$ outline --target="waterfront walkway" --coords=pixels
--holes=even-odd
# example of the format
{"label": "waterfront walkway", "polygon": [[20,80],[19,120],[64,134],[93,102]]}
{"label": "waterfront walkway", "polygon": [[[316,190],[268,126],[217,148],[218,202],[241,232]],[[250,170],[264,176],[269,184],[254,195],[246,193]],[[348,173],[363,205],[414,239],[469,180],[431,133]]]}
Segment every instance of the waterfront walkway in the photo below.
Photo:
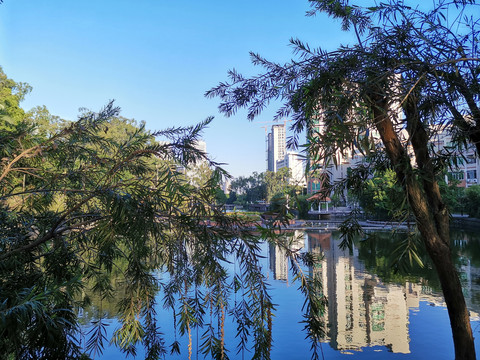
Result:
{"label": "waterfront walkway", "polygon": [[[346,219],[344,218],[335,218],[337,219],[323,220],[296,220],[295,223],[288,226],[287,229],[317,230],[321,230],[330,231],[338,230],[338,226]],[[409,228],[413,229],[414,224],[401,223],[388,221],[379,221],[363,220],[358,222],[363,230],[390,230],[395,229],[408,230]]]}
{"label": "waterfront walkway", "polygon": [[[344,214],[337,214],[334,217],[327,220],[295,220],[295,222],[287,227],[289,229],[304,229],[308,230],[310,229],[332,231],[337,230],[339,225],[347,218]],[[391,230],[395,229],[404,230],[413,230],[415,227],[415,222],[402,222],[365,220],[360,220],[359,223],[363,230]],[[480,219],[472,218],[458,214],[452,214],[450,225],[456,228],[461,228],[480,229]]]}

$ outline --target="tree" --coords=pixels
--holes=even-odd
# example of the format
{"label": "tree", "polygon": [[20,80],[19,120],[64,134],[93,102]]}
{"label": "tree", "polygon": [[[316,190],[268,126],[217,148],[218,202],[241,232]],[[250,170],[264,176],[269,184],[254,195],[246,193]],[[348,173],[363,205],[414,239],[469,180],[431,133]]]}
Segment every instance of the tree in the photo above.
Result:
{"label": "tree", "polygon": [[[284,104],[277,112],[277,118],[291,116],[294,120],[292,127],[297,133],[310,128],[309,147],[311,159],[336,159],[336,154],[359,153],[371,158],[371,165],[359,172],[353,172],[345,183],[351,185],[366,180],[375,169],[389,168],[395,171],[397,182],[403,189],[405,200],[414,215],[426,249],[436,267],[448,309],[457,359],[475,359],[475,351],[468,313],[459,279],[451,257],[449,230],[449,214],[440,192],[438,179],[452,160],[451,154],[434,152],[428,142],[439,131],[450,131],[459,142],[470,141],[479,148],[478,103],[479,98],[478,17],[474,16],[477,5],[474,1],[434,1],[432,10],[408,7],[403,1],[392,0],[369,6],[350,5],[350,1],[311,0],[311,16],[321,11],[341,20],[343,30],[354,30],[359,43],[329,52],[311,48],[297,39],[290,40],[299,59],[284,65],[271,62],[256,54],[251,54],[252,62],[263,67],[266,72],[248,79],[235,71],[229,72],[231,82],[222,83],[205,94],[221,98],[220,111],[230,116],[240,107],[248,108],[248,119],[254,119],[271,100],[281,99]],[[298,144],[298,134],[289,141],[292,146]],[[320,121],[323,126],[321,130],[314,128]],[[410,149],[415,159],[411,160]]]}
{"label": "tree", "polygon": [[364,182],[363,186],[358,193],[358,197],[360,205],[370,216],[383,220],[394,218],[400,218],[404,217],[402,211],[404,208],[402,201],[404,197],[402,195],[403,189],[397,184],[395,172],[391,169],[386,171],[377,173],[371,178]]}
{"label": "tree", "polygon": [[442,197],[447,205],[450,212],[461,213],[462,215],[465,210],[465,196],[466,188],[459,186],[459,181],[454,179],[449,180],[448,184],[444,181],[439,180],[439,184]]}
{"label": "tree", "polygon": [[468,215],[473,217],[480,218],[480,185],[475,185],[466,189],[465,196],[465,209]]}
{"label": "tree", "polygon": [[245,177],[241,176],[237,178],[232,181],[230,187],[232,191],[236,193],[236,195],[244,195],[245,201],[251,203],[263,200],[265,200],[266,196],[266,192],[265,173],[261,173],[253,172],[249,177]]}
{"label": "tree", "polygon": [[267,191],[267,201],[270,202],[273,197],[278,194],[285,195],[289,192],[290,188],[289,184],[289,180],[291,176],[291,172],[289,168],[282,168],[275,172],[267,171],[265,174],[265,179]]}
{"label": "tree", "polygon": [[229,194],[229,196],[226,202],[226,204],[233,204],[236,200],[237,202],[237,196],[235,191],[231,191]]}
{"label": "tree", "polygon": [[[1,131],[2,163],[0,182],[2,188],[0,214],[2,218],[0,256],[2,264],[0,293],[1,299],[0,349],[3,354],[17,358],[53,359],[76,358],[81,354],[77,343],[78,331],[74,309],[78,304],[76,297],[86,281],[93,281],[95,292],[107,297],[113,288],[105,280],[120,257],[128,261],[124,273],[127,284],[126,299],[120,303],[122,327],[115,332],[113,341],[127,352],[134,353],[136,344],[140,341],[146,346],[149,356],[156,358],[165,351],[154,317],[154,303],[159,284],[152,274],[153,270],[166,266],[177,278],[195,274],[190,261],[183,262],[180,269],[176,261],[186,255],[185,240],[193,247],[201,230],[203,239],[228,238],[235,219],[227,221],[210,203],[212,188],[206,185],[195,191],[162,158],[173,158],[181,162],[198,156],[191,147],[208,121],[192,128],[172,129],[154,134],[169,138],[171,142],[161,145],[153,141],[153,134],[118,119],[118,109],[111,103],[99,113],[85,112],[78,121],[49,134],[37,130],[38,124],[28,119],[12,124],[12,129]],[[105,323],[99,318],[86,348],[93,353],[101,351]],[[217,267],[214,262],[202,265],[202,271],[183,284],[181,292],[188,292],[189,284],[202,283],[204,278],[216,282],[211,276],[202,275],[210,266]],[[223,226],[214,233],[199,224],[203,216],[212,217]],[[121,136],[108,137],[109,131],[122,128]],[[168,289],[168,296],[174,296],[179,287]],[[185,317],[181,326],[191,326]],[[158,172],[151,163],[157,158]],[[217,168],[214,176],[219,177],[221,170]],[[140,313],[145,320],[142,324],[138,319]],[[216,268],[216,273],[222,274],[221,268]],[[184,216],[187,208],[191,216]],[[198,261],[209,261],[208,256]]]}
{"label": "tree", "polygon": [[308,213],[311,207],[311,203],[307,200],[310,196],[311,195],[298,195],[293,199],[295,200],[294,207],[298,212],[298,218],[303,219],[308,219],[309,215]]}
{"label": "tree", "polygon": [[208,162],[203,161],[193,165],[189,167],[186,171],[186,175],[187,179],[193,186],[200,187],[206,184],[211,178],[213,171],[209,166]]}
{"label": "tree", "polygon": [[224,192],[220,187],[217,187],[215,197],[216,204],[218,204],[222,205],[227,203],[227,196]]}
{"label": "tree", "polygon": [[30,86],[24,83],[18,83],[8,78],[0,66],[0,116],[3,118],[2,127],[9,127],[23,120],[25,112],[20,106],[20,103],[31,90]]}
{"label": "tree", "polygon": [[[75,122],[49,122],[52,118],[44,108],[40,108],[42,116],[27,116],[19,106],[18,86],[2,74],[6,91],[0,93],[0,104],[5,104],[0,122],[0,353],[6,358],[37,359],[67,359],[85,358],[78,340],[82,338],[75,309],[88,304],[85,288],[101,298],[112,298],[114,289],[109,279],[110,274],[116,272],[125,279],[124,298],[118,303],[120,327],[111,340],[127,354],[135,354],[138,346],[145,346],[147,359],[164,358],[167,353],[181,352],[179,342],[166,344],[155,314],[157,292],[162,291],[164,306],[172,309],[176,333],[189,337],[188,357],[192,358],[191,335],[196,329],[202,332],[202,353],[209,358],[226,358],[224,324],[229,315],[238,325],[238,351],[252,351],[255,358],[268,358],[271,345],[271,327],[274,308],[261,267],[260,238],[248,231],[245,222],[237,216],[226,216],[214,203],[218,180],[226,173],[195,147],[202,130],[212,119],[208,119],[195,126],[174,128],[152,133],[141,124],[119,117],[119,110],[112,102],[99,112],[84,111]],[[311,263],[311,259],[286,248],[307,298],[307,331],[314,327],[323,305],[317,291],[318,281],[304,277],[299,265]],[[174,164],[186,167],[201,160],[208,162],[212,170],[211,177],[197,186],[190,186]],[[102,352],[107,325],[103,317],[94,319],[86,344],[86,352],[94,356]],[[239,272],[229,274],[228,269],[231,258],[238,263]],[[169,275],[162,280],[156,276],[158,269]],[[240,302],[229,301],[238,293],[243,294]],[[167,141],[156,142],[157,137]]]}
{"label": "tree", "polygon": [[37,135],[47,138],[53,135],[59,131],[63,127],[67,125],[66,121],[57,116],[51,115],[46,106],[37,106],[32,109],[25,114],[25,116],[36,128],[38,133]]}

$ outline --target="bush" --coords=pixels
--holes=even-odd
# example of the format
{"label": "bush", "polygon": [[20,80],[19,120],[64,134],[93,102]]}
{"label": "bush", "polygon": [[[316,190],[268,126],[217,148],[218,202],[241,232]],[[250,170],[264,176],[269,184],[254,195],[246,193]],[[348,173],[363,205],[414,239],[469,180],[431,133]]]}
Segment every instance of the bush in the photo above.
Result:
{"label": "bush", "polygon": [[475,185],[466,189],[465,194],[466,194],[465,205],[465,210],[468,214],[469,216],[473,217],[480,218],[480,185]]}
{"label": "bush", "polygon": [[310,208],[310,204],[307,200],[307,198],[312,195],[300,195],[296,197],[296,208],[298,211],[298,215],[299,219],[308,219],[308,212]]}

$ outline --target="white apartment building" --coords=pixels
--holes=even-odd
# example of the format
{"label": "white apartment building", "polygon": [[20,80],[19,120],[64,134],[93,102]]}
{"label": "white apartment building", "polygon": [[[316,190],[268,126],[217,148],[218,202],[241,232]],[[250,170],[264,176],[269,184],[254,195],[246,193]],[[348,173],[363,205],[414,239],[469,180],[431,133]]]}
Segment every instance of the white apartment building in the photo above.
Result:
{"label": "white apartment building", "polygon": [[[358,154],[352,154],[352,151],[346,149],[343,154],[339,149],[332,158],[328,159],[316,159],[318,160],[308,159],[312,167],[315,163],[318,167],[314,173],[310,174],[307,178],[307,194],[314,194],[322,189],[322,183],[326,181],[332,184],[346,177],[350,168],[352,168],[356,166],[364,160],[362,155]],[[325,128],[322,120],[317,119],[314,125],[309,130],[308,136],[318,136],[315,134],[324,134]],[[345,188],[345,197],[348,190]],[[375,132],[374,138],[378,138]]]}
{"label": "white apartment building", "polygon": [[[202,177],[202,174],[205,174],[209,169],[209,163],[205,159],[201,159],[195,163],[188,166],[187,168],[183,169],[183,171],[190,184],[197,186],[201,185],[199,182]],[[194,145],[195,149],[207,154],[207,146],[206,142],[202,140],[197,140]],[[177,169],[178,171],[178,166]]]}
{"label": "white apartment building", "polygon": [[267,171],[277,172],[280,168],[289,168],[292,175],[289,181],[293,185],[306,186],[305,169],[305,160],[303,156],[296,152],[287,152],[286,147],[286,120],[283,124],[273,125],[267,139],[268,143],[267,154]]}
{"label": "white apartment building", "polygon": [[208,152],[207,151],[207,147],[206,142],[202,140],[198,140],[197,142],[196,140],[194,147],[198,150],[203,152],[204,153]]}
{"label": "white apartment building", "polygon": [[[458,187],[469,187],[475,185],[480,184],[480,160],[474,145],[469,145],[465,148],[457,148],[452,142],[452,136],[449,128],[441,129],[432,128],[431,131],[435,133],[430,140],[433,147],[433,151],[437,153],[446,152],[456,155],[456,163],[450,164],[446,178],[446,182],[458,181]],[[364,161],[362,154],[353,154],[349,152],[342,154],[336,153],[336,160],[337,166],[331,165],[321,170],[328,175],[328,181],[332,183],[346,177],[350,167],[353,168]],[[310,177],[308,180],[308,193],[314,193],[320,191],[321,187],[321,180],[316,177]],[[415,160],[415,156],[412,149],[409,145],[407,150],[411,157],[412,165],[416,167]],[[400,135],[402,141],[406,141],[408,135],[404,129]],[[376,131],[373,135],[375,141],[380,141]]]}
{"label": "white apartment building", "polygon": [[464,149],[454,148],[451,133],[448,128],[441,131],[439,131],[434,137],[432,141],[435,152],[453,152],[457,158],[456,164],[451,164],[446,179],[447,183],[451,181],[459,181],[458,186],[461,187],[471,187],[469,186],[480,184],[480,160],[475,148],[476,147],[470,144]]}
{"label": "white apartment building", "polygon": [[231,181],[230,179],[226,178],[222,181],[221,186],[221,187],[224,193],[228,195],[230,193]]}
{"label": "white apartment building", "polygon": [[291,177],[289,181],[292,185],[306,186],[305,167],[305,161],[304,156],[298,153],[288,151],[283,159],[276,162],[276,166],[277,170],[284,168],[289,168],[291,172]]}

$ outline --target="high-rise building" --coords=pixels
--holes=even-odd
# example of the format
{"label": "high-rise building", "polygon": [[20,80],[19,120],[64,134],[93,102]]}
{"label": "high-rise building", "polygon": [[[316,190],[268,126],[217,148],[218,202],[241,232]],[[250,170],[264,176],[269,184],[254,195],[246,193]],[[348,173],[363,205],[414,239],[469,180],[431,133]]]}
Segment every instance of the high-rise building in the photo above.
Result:
{"label": "high-rise building", "polygon": [[285,124],[272,125],[271,131],[268,135],[267,166],[267,170],[275,172],[277,171],[277,161],[283,160],[286,154],[286,128]]}

